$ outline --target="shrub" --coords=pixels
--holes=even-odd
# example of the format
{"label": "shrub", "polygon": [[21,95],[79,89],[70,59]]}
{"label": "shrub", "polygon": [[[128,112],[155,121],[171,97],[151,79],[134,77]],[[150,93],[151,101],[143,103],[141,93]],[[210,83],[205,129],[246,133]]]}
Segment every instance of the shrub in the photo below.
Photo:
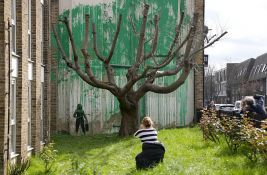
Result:
{"label": "shrub", "polygon": [[45,173],[50,172],[52,166],[56,158],[57,153],[57,149],[56,151],[53,146],[55,144],[53,143],[47,143],[49,144],[45,145],[42,151],[39,156],[42,161],[44,162],[45,168]]}
{"label": "shrub", "polygon": [[226,116],[222,116],[221,123],[221,132],[223,135],[230,150],[235,153],[244,141],[244,135],[243,131],[244,123],[243,125],[244,120],[242,119],[237,118],[233,116],[233,117]]}
{"label": "shrub", "polygon": [[20,163],[12,164],[9,162],[8,165],[8,175],[21,175],[25,173],[26,171],[30,166],[30,160],[28,159],[22,159]]}
{"label": "shrub", "polygon": [[230,150],[234,153],[236,153],[238,149],[242,146],[246,150],[244,152],[246,157],[252,161],[256,161],[259,154],[264,160],[267,160],[267,119],[264,121],[262,121],[261,129],[254,127],[254,123],[249,119],[254,116],[250,116],[249,118],[247,113],[245,113],[242,118],[233,116],[225,115],[220,115],[219,117],[215,110],[202,110],[202,117],[200,121],[200,127],[203,133],[204,139],[214,141],[212,142],[219,143],[219,135],[223,135]]}
{"label": "shrub", "polygon": [[257,156],[255,155],[259,154],[263,159],[267,161],[267,132],[264,127],[260,129],[261,128],[256,128],[251,125],[245,125],[244,129],[244,133],[246,133],[246,138],[245,136],[246,144],[249,148],[250,147],[251,152],[247,152],[249,153],[246,155],[250,160],[256,160],[257,158]]}
{"label": "shrub", "polygon": [[220,124],[220,120],[217,116],[217,114],[215,110],[202,110],[202,116],[200,120],[200,127],[203,133],[203,137],[205,140],[209,140],[216,143],[218,142],[218,143],[220,142],[218,134],[221,127]]}
{"label": "shrub", "polygon": [[87,166],[85,162],[82,162],[78,159],[80,158],[76,156],[72,156],[71,158],[70,156],[71,167],[65,170],[64,173],[64,174],[69,175],[83,175],[88,174],[87,171]]}

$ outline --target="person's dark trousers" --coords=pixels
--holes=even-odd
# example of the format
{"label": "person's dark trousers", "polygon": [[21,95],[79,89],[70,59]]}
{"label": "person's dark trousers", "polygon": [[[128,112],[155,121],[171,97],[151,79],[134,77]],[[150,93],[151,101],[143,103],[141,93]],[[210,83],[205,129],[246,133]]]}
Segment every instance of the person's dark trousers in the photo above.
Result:
{"label": "person's dark trousers", "polygon": [[79,127],[81,125],[82,130],[85,135],[84,119],[83,118],[79,118],[77,119],[76,120],[76,133],[78,133]]}
{"label": "person's dark trousers", "polygon": [[163,162],[163,161],[165,150],[164,146],[160,143],[143,143],[142,148],[142,152],[137,155],[135,159],[136,161],[136,168],[139,169],[143,169],[152,168],[158,164],[158,163]]}

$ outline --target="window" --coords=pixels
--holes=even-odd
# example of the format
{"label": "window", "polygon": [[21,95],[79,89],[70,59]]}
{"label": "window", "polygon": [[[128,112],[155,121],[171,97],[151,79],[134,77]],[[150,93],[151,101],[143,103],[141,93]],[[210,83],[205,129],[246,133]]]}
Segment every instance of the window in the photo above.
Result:
{"label": "window", "polygon": [[255,75],[257,70],[257,66],[254,66],[253,69],[253,74]]}
{"label": "window", "polygon": [[263,64],[263,66],[261,72],[264,72],[266,68],[266,64]]}
{"label": "window", "polygon": [[44,48],[44,26],[45,28],[44,23],[44,4],[43,0],[41,0],[41,63],[44,64],[44,58],[43,54]]}
{"label": "window", "polygon": [[31,60],[31,0],[28,0],[28,59]]}
{"label": "window", "polygon": [[14,78],[13,77],[11,81],[10,96],[10,109],[11,113],[10,120],[10,142],[11,140],[10,147],[10,151],[11,155],[14,155],[16,152],[16,79]]}
{"label": "window", "polygon": [[28,148],[31,148],[31,142],[32,134],[31,134],[32,132],[31,127],[32,129],[31,125],[31,121],[32,117],[31,112],[32,114],[32,110],[31,105],[32,105],[31,101],[32,103],[31,92],[31,82],[29,79],[28,84]]}
{"label": "window", "polygon": [[44,102],[43,104],[44,96],[44,83],[41,83],[41,97],[40,101],[41,100],[40,115],[40,141],[43,142],[44,140],[44,116],[43,118],[44,113],[43,115],[44,111],[43,113],[44,107]]}
{"label": "window", "polygon": [[261,73],[260,72],[262,65],[261,63],[258,67],[257,72],[257,73]]}
{"label": "window", "polygon": [[[42,74],[41,81],[41,98],[40,117],[40,141],[43,142],[44,142],[44,109],[44,71],[44,67],[43,65],[41,69]],[[44,19],[45,11],[44,0],[40,0],[41,10],[41,62],[44,66],[44,36],[45,30],[44,31],[45,25]]]}
{"label": "window", "polygon": [[11,0],[11,28],[12,26],[11,31],[11,47],[12,47],[11,49],[13,53],[16,53],[16,0]]}

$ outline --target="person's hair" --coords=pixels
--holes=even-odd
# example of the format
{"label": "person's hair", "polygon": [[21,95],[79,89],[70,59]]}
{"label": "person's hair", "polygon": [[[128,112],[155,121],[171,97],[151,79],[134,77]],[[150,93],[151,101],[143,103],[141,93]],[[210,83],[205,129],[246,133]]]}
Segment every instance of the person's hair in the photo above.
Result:
{"label": "person's hair", "polygon": [[143,126],[146,128],[152,127],[153,126],[153,122],[151,118],[149,117],[144,117],[144,119],[142,121]]}
{"label": "person's hair", "polygon": [[242,101],[242,107],[245,107],[243,106],[248,105],[249,107],[253,107],[251,106],[255,105],[255,99],[254,101],[253,97],[245,97]]}

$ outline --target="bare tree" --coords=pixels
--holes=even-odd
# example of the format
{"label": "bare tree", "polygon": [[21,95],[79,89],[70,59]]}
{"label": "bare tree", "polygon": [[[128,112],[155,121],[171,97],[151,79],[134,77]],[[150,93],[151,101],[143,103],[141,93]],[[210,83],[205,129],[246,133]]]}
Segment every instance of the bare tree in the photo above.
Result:
{"label": "bare tree", "polygon": [[204,98],[206,101],[213,100],[217,100],[217,98],[221,91],[220,87],[219,89],[220,82],[218,82],[216,81],[216,77],[215,75],[216,71],[214,66],[208,66],[205,72],[204,83]]}
{"label": "bare tree", "polygon": [[[180,20],[175,29],[175,35],[168,51],[160,61],[155,59],[155,54],[157,50],[159,31],[159,15],[154,15],[154,35],[152,39],[151,50],[146,54],[144,47],[146,43],[145,40],[146,33],[145,32],[148,18],[149,5],[145,4],[144,6],[142,22],[138,36],[138,44],[135,57],[135,62],[128,70],[126,75],[127,81],[123,87],[120,87],[116,84],[114,76],[114,70],[110,63],[112,58],[120,31],[122,20],[122,15],[119,16],[116,32],[112,42],[108,56],[104,56],[99,52],[97,44],[97,33],[95,23],[92,24],[93,42],[93,48],[97,57],[104,65],[107,76],[107,81],[104,81],[97,79],[92,71],[90,63],[91,56],[88,52],[89,32],[89,23],[90,15],[85,15],[85,35],[82,49],[81,49],[84,59],[85,68],[82,70],[78,62],[78,58],[77,49],[75,45],[73,35],[66,17],[60,21],[65,24],[72,48],[74,58],[74,62],[66,55],[61,42],[53,24],[52,27],[60,52],[68,67],[74,70],[85,82],[94,87],[108,90],[118,99],[120,106],[120,110],[122,117],[119,135],[122,136],[126,136],[134,133],[137,129],[138,113],[139,109],[138,105],[139,101],[147,92],[162,93],[171,93],[181,86],[185,81],[194,65],[194,58],[197,53],[210,46],[226,34],[226,32],[210,41],[207,45],[203,45],[204,38],[203,34],[197,35],[196,28],[198,19],[197,14],[194,14],[191,25],[186,36],[185,37],[181,36],[181,28],[183,24],[184,14],[180,15]],[[161,77],[177,75],[180,71],[181,72],[175,81],[169,85],[161,86],[154,83],[156,79]],[[176,67],[168,70],[167,67],[171,62],[175,62]],[[134,89],[134,85],[139,82],[143,84],[136,89]],[[143,66],[145,62],[150,61],[153,63],[148,66]],[[136,31],[134,24],[132,24],[134,30]],[[162,68],[166,68],[163,71]]]}

